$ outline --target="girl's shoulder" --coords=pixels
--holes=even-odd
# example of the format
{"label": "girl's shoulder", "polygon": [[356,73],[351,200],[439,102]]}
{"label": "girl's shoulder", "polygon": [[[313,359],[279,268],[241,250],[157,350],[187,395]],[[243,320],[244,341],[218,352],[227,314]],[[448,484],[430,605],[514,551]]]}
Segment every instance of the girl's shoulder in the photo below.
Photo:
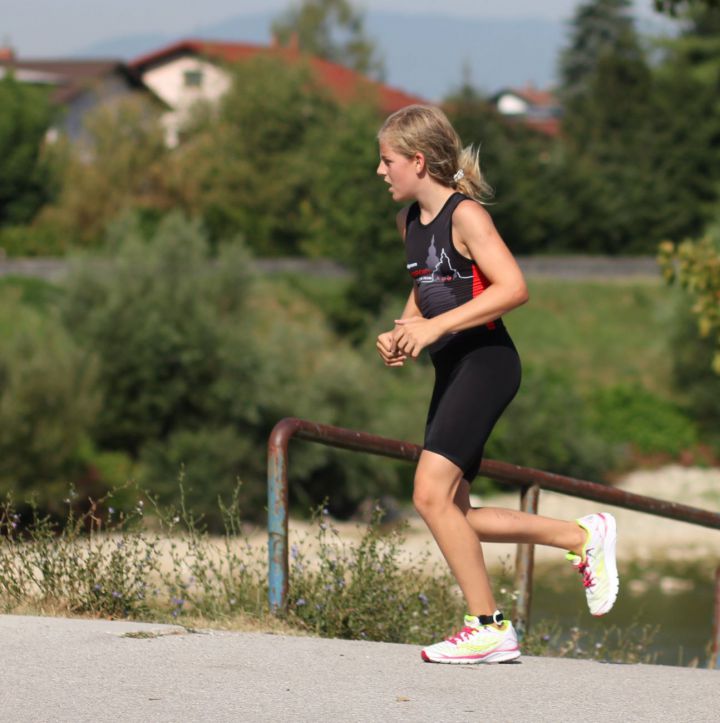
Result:
{"label": "girl's shoulder", "polygon": [[452,215],[453,225],[462,225],[483,224],[492,223],[492,219],[490,215],[483,205],[478,201],[465,195],[457,204]]}
{"label": "girl's shoulder", "polygon": [[491,216],[481,203],[474,199],[466,197],[454,209],[452,217],[452,224],[457,236],[457,240],[462,246],[469,238],[487,237],[495,232],[495,227]]}

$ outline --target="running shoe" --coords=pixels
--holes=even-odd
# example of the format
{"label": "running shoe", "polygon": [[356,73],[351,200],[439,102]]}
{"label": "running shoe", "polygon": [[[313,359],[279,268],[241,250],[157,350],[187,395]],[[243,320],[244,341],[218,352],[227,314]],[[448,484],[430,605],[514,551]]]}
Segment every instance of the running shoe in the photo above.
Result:
{"label": "running shoe", "polygon": [[566,557],[582,576],[588,605],[591,614],[598,616],[606,614],[613,606],[618,594],[619,584],[615,555],[616,545],[616,523],[612,514],[600,513],[586,516],[576,520],[577,524],[587,531],[587,540],[581,551],[580,556],[572,552],[567,552]]}
{"label": "running shoe", "polygon": [[501,629],[488,625],[482,626],[475,616],[466,615],[464,619],[465,625],[461,630],[442,642],[424,648],[421,653],[422,659],[426,662],[460,664],[497,663],[512,660],[520,656],[517,637],[511,622],[507,619],[501,623]]}

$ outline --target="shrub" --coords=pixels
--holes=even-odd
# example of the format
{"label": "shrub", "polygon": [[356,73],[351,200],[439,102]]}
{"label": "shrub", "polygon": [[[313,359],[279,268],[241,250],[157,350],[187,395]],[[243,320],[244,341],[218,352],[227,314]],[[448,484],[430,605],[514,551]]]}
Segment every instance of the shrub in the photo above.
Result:
{"label": "shrub", "polygon": [[717,431],[720,426],[720,376],[713,370],[712,365],[716,349],[715,341],[708,337],[700,337],[697,332],[696,321],[687,301],[683,300],[678,303],[675,319],[672,323],[672,327],[669,352],[672,357],[672,383],[680,403],[689,417],[697,422],[706,437],[714,438],[716,446],[720,447],[720,436]]}
{"label": "shrub", "polygon": [[695,445],[698,440],[696,427],[692,420],[674,403],[660,398],[636,384],[634,385],[619,385],[599,390],[591,397],[590,404],[593,428],[605,439],[612,444],[630,445],[643,454],[666,453],[675,456]]}
{"label": "shrub", "polygon": [[18,301],[19,290],[10,288],[0,295],[0,329],[3,335],[3,343],[0,347],[0,483],[4,490],[25,494],[35,491],[37,503],[45,509],[60,512],[62,492],[68,482],[83,473],[82,449],[96,420],[101,401],[96,389],[97,365],[93,355],[84,353],[72,340],[54,314],[43,315]]}
{"label": "shrub", "polygon": [[600,478],[620,460],[620,450],[593,429],[589,406],[574,389],[572,380],[565,375],[550,370],[526,366],[523,373],[522,388],[499,422],[488,443],[486,451],[487,456],[506,460],[519,465],[534,467],[572,476],[594,479]]}
{"label": "shrub", "polygon": [[379,526],[382,510],[376,507],[376,513],[365,534],[357,546],[349,546],[341,541],[325,510],[315,515],[317,552],[313,564],[297,545],[292,547],[288,613],[293,621],[321,636],[401,642],[419,643],[442,638],[462,616],[463,604],[461,597],[455,593],[455,583],[447,572],[433,575],[423,570],[425,559],[417,559],[408,564],[401,561],[402,531],[397,528],[384,535]]}
{"label": "shrub", "polygon": [[13,225],[0,229],[0,249],[9,257],[60,256],[65,254],[69,248],[68,235],[46,225]]}

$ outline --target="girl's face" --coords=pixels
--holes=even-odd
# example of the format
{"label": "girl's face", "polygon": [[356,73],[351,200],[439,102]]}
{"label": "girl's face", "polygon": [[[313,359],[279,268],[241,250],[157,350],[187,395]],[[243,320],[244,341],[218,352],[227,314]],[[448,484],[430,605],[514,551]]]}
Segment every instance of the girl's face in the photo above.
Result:
{"label": "girl's face", "polygon": [[377,174],[383,177],[390,186],[389,190],[392,195],[393,200],[401,202],[415,199],[424,159],[420,153],[413,158],[409,158],[396,152],[387,142],[381,139],[379,144],[380,148],[380,161],[377,168]]}

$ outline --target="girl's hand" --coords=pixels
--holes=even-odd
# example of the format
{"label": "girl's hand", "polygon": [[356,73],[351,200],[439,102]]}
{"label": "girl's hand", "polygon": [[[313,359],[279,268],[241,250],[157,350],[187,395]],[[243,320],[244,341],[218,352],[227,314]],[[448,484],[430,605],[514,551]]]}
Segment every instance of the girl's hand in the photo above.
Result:
{"label": "girl's hand", "polygon": [[406,359],[407,355],[398,349],[395,340],[395,331],[381,333],[377,338],[376,347],[386,366],[393,367],[403,366]]}
{"label": "girl's hand", "polygon": [[434,342],[442,336],[442,331],[434,320],[421,317],[408,318],[395,320],[396,327],[393,333],[397,349],[416,359],[422,350]]}

